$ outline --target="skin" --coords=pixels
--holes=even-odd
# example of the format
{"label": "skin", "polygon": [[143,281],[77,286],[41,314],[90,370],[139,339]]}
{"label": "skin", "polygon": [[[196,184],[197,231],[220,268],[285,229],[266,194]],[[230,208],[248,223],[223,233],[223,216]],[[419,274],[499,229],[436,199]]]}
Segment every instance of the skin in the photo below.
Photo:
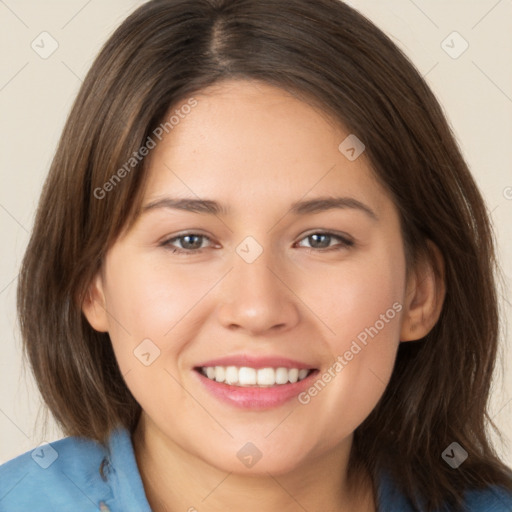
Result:
{"label": "skin", "polygon": [[[390,379],[399,342],[422,338],[438,320],[445,288],[426,260],[417,264],[407,281],[403,243],[397,210],[387,192],[376,182],[365,154],[350,162],[337,148],[350,132],[315,108],[280,89],[251,81],[226,81],[194,95],[198,103],[150,154],[149,179],[142,205],[170,196],[213,199],[230,208],[230,214],[213,215],[157,207],[141,215],[131,229],[123,233],[108,252],[101,270],[91,284],[83,310],[94,329],[108,333],[127,386],[144,409],[133,439],[136,457],[149,502],[155,511],[216,511],[235,510],[276,512],[312,510],[343,511],[376,511],[375,498],[368,475],[360,475],[358,487],[347,478],[348,460],[354,431],[375,407]],[[275,355],[296,358],[323,372],[350,348],[353,339],[399,302],[403,309],[306,405],[294,400],[264,411],[242,410],[221,402],[205,390],[192,370],[199,362],[229,354]],[[353,196],[375,212],[377,220],[354,207],[296,216],[289,213],[292,202],[324,196]],[[160,349],[160,355],[147,367],[134,356],[133,350],[147,337]],[[252,264],[241,258],[235,248],[249,235],[264,249]],[[249,469],[237,459],[237,453],[249,440],[262,452],[262,458]],[[345,248],[336,237],[313,240],[307,236],[321,231],[345,234],[356,243]],[[187,231],[207,238],[173,240],[171,248],[159,244]],[[204,251],[188,255],[172,253],[172,247],[185,250],[196,242]]]}

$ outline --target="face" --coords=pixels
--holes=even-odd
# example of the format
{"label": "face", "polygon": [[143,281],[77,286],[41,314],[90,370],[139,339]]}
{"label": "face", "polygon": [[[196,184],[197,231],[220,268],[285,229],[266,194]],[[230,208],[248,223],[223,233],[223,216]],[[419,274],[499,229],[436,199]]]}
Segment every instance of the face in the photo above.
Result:
{"label": "face", "polygon": [[[364,153],[354,160],[349,141],[339,148],[350,133],[314,108],[279,89],[249,81],[224,82],[195,95],[197,105],[175,125],[150,154],[149,179],[143,203],[146,207],[132,228],[121,236],[110,249],[94,285],[95,301],[104,305],[86,311],[93,327],[108,331],[124,379],[152,428],[172,444],[225,471],[284,472],[317,459],[351,442],[352,434],[375,407],[391,375],[402,327],[406,294],[404,251],[397,210],[386,191],[376,182]],[[249,441],[263,454],[252,470],[241,464],[237,453]],[[203,206],[192,211],[171,206],[174,199],[208,200],[219,204],[218,211],[210,212]],[[236,367],[227,371],[230,379],[239,374],[241,382],[222,383],[222,368],[206,378],[197,368],[203,366]],[[293,369],[314,370],[298,383],[263,385],[263,378],[296,380],[297,372]],[[336,207],[315,208],[315,200],[341,198]]]}

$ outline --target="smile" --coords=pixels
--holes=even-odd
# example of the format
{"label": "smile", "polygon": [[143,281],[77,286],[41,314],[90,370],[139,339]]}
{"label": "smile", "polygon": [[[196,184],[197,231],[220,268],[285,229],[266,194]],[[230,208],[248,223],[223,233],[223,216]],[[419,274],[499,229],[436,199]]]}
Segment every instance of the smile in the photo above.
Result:
{"label": "smile", "polygon": [[255,368],[242,366],[204,366],[195,368],[193,374],[197,375],[200,384],[207,393],[224,404],[247,410],[260,411],[272,409],[283,405],[291,401],[312,384],[315,375],[319,373],[318,369],[274,367]]}
{"label": "smile", "polygon": [[201,373],[209,379],[221,383],[244,387],[270,387],[278,385],[285,385],[289,383],[295,383],[306,378],[315,369],[304,369],[279,367],[275,368],[271,367],[260,368],[228,366],[210,366],[197,368]]}

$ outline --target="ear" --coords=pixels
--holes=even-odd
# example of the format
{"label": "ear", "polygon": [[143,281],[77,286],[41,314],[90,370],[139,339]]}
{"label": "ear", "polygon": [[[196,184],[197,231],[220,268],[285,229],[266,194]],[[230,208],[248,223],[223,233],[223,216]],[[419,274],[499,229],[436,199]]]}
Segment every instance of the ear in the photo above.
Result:
{"label": "ear", "polygon": [[436,323],[441,313],[446,291],[445,286],[444,260],[438,247],[428,239],[430,258],[424,255],[412,271],[408,280],[404,302],[404,311],[400,336],[400,341],[412,341],[421,339],[429,333]]}
{"label": "ear", "polygon": [[82,304],[82,310],[92,328],[100,332],[108,332],[108,317],[105,297],[103,285],[103,279],[101,270],[99,270],[89,285],[86,296]]}

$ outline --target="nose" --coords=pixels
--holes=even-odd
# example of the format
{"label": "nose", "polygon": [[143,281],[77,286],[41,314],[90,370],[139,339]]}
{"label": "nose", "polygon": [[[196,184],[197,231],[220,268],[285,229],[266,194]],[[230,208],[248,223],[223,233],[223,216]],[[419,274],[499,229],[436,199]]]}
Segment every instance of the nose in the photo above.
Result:
{"label": "nose", "polygon": [[260,256],[250,264],[236,253],[233,258],[233,268],[224,279],[220,288],[220,303],[217,309],[218,320],[225,327],[231,330],[245,331],[252,335],[262,334],[277,331],[281,332],[293,328],[300,321],[300,300],[293,288],[293,284],[282,268],[284,263],[277,265],[278,258],[273,257],[269,250],[264,250]]}

